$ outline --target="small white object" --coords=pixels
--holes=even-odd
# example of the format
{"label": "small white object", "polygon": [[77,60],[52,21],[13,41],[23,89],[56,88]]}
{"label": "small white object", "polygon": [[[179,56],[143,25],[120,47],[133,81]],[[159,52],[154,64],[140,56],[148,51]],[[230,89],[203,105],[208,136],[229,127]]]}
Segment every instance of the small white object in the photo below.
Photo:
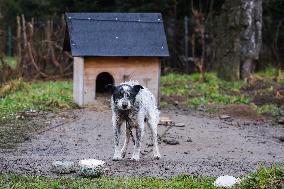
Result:
{"label": "small white object", "polygon": [[87,177],[98,177],[102,175],[104,171],[104,166],[105,162],[101,160],[93,159],[83,159],[85,160],[80,160],[78,164],[79,166],[79,170],[81,175]]}
{"label": "small white object", "polygon": [[175,123],[174,127],[175,126],[176,127],[185,127],[185,123],[179,122],[181,123]]}
{"label": "small white object", "polygon": [[70,19],[71,19],[71,16],[67,17]]}
{"label": "small white object", "polygon": [[88,16],[88,20],[91,20],[90,16],[89,18]]}
{"label": "small white object", "polygon": [[80,160],[79,162],[79,166],[91,168],[96,168],[98,166],[102,166],[106,163],[104,161],[95,159],[83,159],[85,160]]}
{"label": "small white object", "polygon": [[221,119],[227,119],[232,118],[228,115],[224,114],[225,115],[221,115],[220,118]]}
{"label": "small white object", "polygon": [[114,38],[118,39],[120,37],[117,36]]}
{"label": "small white object", "polygon": [[224,176],[219,176],[214,183],[214,186],[219,187],[231,187],[240,182],[240,179],[238,178],[233,177],[233,176],[226,175]]}
{"label": "small white object", "polygon": [[117,16],[115,19],[116,20],[118,20]]}

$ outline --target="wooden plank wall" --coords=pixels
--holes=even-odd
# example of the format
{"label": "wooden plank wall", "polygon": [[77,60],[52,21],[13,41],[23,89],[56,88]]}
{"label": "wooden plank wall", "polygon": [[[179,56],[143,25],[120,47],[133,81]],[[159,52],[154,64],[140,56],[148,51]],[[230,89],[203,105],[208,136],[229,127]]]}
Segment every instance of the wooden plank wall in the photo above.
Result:
{"label": "wooden plank wall", "polygon": [[84,105],[88,105],[95,104],[95,87],[97,75],[103,72],[107,72],[111,74],[115,81],[115,85],[117,85],[124,81],[125,79],[138,80],[140,84],[146,86],[153,93],[159,103],[159,89],[160,67],[160,59],[155,57],[131,57],[127,58],[119,57],[89,57],[85,58],[84,75]]}

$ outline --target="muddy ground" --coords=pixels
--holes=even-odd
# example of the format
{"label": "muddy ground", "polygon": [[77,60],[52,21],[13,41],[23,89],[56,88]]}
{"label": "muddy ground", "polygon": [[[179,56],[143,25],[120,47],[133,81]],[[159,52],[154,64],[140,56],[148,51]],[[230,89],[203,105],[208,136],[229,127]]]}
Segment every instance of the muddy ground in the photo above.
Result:
{"label": "muddy ground", "polygon": [[[151,151],[151,144],[148,132],[144,136],[143,148],[140,162],[134,162],[129,160],[132,150],[132,144],[130,145],[127,156],[125,160],[113,162],[111,159],[114,151],[113,144],[113,136],[111,122],[111,111],[83,110],[73,110],[71,115],[76,115],[76,120],[59,116],[59,119],[50,118],[50,124],[49,129],[31,137],[25,142],[21,144],[15,149],[0,149],[0,172],[5,173],[13,173],[29,175],[43,175],[55,177],[60,176],[50,171],[52,161],[59,160],[70,160],[75,161],[87,158],[94,158],[101,159],[106,161],[108,170],[105,175],[112,176],[150,176],[164,178],[185,173],[197,176],[217,176],[226,174],[237,176],[246,174],[256,169],[261,165],[270,166],[274,164],[279,165],[284,165],[284,143],[279,139],[284,133],[284,127],[280,125],[272,125],[268,122],[260,121],[247,121],[228,118],[229,119],[221,119],[218,117],[211,117],[188,111],[174,110],[162,110],[161,116],[167,116],[177,123],[185,123],[185,127],[172,127],[162,139],[159,146],[162,155],[162,159],[158,160],[153,159]],[[171,140],[174,139],[180,143],[172,146],[162,141],[165,139]],[[159,135],[162,135],[168,126],[158,125]],[[76,176],[75,172],[67,176]]]}

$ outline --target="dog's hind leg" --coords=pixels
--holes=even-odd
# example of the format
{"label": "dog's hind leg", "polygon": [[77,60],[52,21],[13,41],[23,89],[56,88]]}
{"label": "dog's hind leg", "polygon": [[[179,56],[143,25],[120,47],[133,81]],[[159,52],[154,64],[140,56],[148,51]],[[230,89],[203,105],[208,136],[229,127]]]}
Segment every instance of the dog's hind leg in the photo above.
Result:
{"label": "dog's hind leg", "polygon": [[114,138],[115,152],[113,158],[114,161],[120,160],[122,159],[122,155],[120,150],[119,147],[120,140],[121,128],[122,123],[119,119],[118,121],[117,118],[115,114],[113,114],[112,120],[113,124]]}
{"label": "dog's hind leg", "polygon": [[124,144],[121,150],[122,158],[124,158],[125,157],[127,148],[129,143],[130,137],[130,129],[129,127],[128,129],[126,125],[126,133]]}
{"label": "dog's hind leg", "polygon": [[161,156],[160,155],[158,147],[158,142],[157,131],[158,119],[155,117],[151,117],[151,115],[148,121],[147,121],[150,128],[152,134],[153,148],[154,158],[156,159],[160,159]]}

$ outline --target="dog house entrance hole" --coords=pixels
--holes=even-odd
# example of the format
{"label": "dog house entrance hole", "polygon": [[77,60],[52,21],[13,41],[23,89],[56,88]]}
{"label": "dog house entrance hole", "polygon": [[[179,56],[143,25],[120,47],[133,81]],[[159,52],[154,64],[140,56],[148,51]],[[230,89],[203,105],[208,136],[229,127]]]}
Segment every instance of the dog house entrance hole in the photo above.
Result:
{"label": "dog house entrance hole", "polygon": [[106,85],[110,84],[114,84],[114,80],[112,76],[112,75],[107,72],[103,72],[99,74],[96,79],[96,91],[97,95],[103,94],[107,94],[108,92],[107,88],[106,90]]}

